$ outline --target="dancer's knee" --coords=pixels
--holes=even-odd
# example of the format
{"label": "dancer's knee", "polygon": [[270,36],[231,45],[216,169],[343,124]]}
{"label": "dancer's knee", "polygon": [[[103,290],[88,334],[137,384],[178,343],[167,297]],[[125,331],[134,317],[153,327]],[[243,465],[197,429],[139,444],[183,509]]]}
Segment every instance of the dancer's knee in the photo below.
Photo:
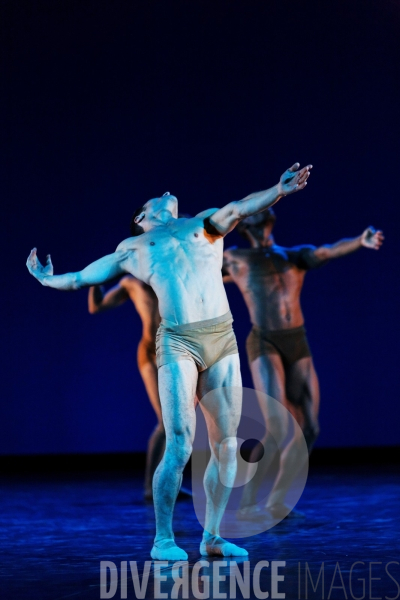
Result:
{"label": "dancer's knee", "polygon": [[167,441],[165,453],[165,458],[175,469],[183,469],[186,465],[192,453],[192,444],[189,435],[183,432],[174,432],[172,439]]}
{"label": "dancer's knee", "polygon": [[236,460],[237,444],[237,438],[233,436],[226,438],[220,442],[214,444],[214,451],[219,461],[225,463],[231,463]]}

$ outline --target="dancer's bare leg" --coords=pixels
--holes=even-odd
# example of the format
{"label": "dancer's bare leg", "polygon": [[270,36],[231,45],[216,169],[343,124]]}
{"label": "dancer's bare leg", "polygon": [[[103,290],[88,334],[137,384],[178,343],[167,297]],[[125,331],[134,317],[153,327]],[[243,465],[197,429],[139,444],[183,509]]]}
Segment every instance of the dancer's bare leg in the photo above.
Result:
{"label": "dancer's bare leg", "polygon": [[307,444],[310,453],[319,433],[319,425],[318,420],[320,400],[320,394],[318,377],[311,357],[305,357],[296,362],[287,370],[286,391],[288,403],[288,409],[292,411],[297,421],[302,428]]}
{"label": "dancer's bare leg", "polygon": [[[263,457],[258,461],[258,447],[254,448],[251,457],[251,461],[258,462],[258,467],[256,473],[245,486],[241,501],[241,512],[243,516],[263,516],[256,514],[257,496],[258,489],[265,478],[268,470],[275,457],[279,444],[285,439],[289,420],[282,420],[282,412],[278,411],[275,401],[269,398],[259,397],[260,408],[265,422],[267,434],[260,440],[264,447]],[[271,354],[259,357],[251,363],[252,376],[255,389],[260,391],[283,404],[285,403],[285,373],[281,358],[278,354]]]}
{"label": "dancer's bare leg", "polygon": [[166,434],[166,446],[164,455],[154,475],[153,482],[153,491],[156,522],[156,535],[153,548],[151,552],[151,557],[156,560],[187,560],[187,554],[175,544],[172,526],[173,510],[182,480],[182,474],[191,454],[195,428],[195,398],[198,375],[197,368],[192,360],[183,360],[160,367],[158,377],[161,403]]}
{"label": "dancer's bare leg", "polygon": [[157,417],[157,424],[148,442],[146,460],[145,483],[145,495],[146,499],[152,499],[153,495],[152,488],[152,482],[155,471],[162,458],[165,448],[165,431],[162,417],[161,404],[158,389],[158,376],[155,356],[144,364],[139,365],[139,369],[148,397]]}
{"label": "dancer's bare leg", "polygon": [[[200,399],[200,406],[205,417],[210,441],[211,457],[205,473],[204,483],[207,500],[205,526],[200,551],[202,555],[233,556],[247,556],[247,551],[225,540],[219,536],[219,528],[236,476],[236,455],[237,443],[236,436],[241,414],[242,394],[241,390],[242,386],[238,354],[234,354],[224,358],[199,375],[197,394]],[[203,397],[211,391],[215,392],[209,396]],[[236,392],[230,391],[233,386]]]}
{"label": "dancer's bare leg", "polygon": [[[310,452],[319,432],[318,417],[320,396],[318,380],[311,356],[301,359],[288,368],[286,383],[287,399],[286,406],[295,418],[300,427],[294,437],[298,439],[303,434]],[[288,445],[281,457],[281,466],[268,501],[268,507],[276,518],[280,518],[285,515],[286,508],[284,504],[286,495],[295,476],[303,466]]]}
{"label": "dancer's bare leg", "polygon": [[158,423],[152,433],[148,441],[146,458],[145,481],[145,497],[148,501],[153,499],[153,494],[152,483],[155,471],[161,460],[165,450],[165,430],[162,423]]}

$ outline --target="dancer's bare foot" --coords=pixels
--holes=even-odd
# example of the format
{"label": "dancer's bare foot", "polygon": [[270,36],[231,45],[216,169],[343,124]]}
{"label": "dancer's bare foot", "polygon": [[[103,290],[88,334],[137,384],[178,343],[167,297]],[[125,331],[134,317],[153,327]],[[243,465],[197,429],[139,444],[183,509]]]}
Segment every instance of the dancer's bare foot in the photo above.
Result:
{"label": "dancer's bare foot", "polygon": [[225,540],[219,536],[207,534],[203,534],[203,539],[200,546],[200,552],[202,556],[221,556],[225,557],[232,556],[247,556],[248,554],[247,550],[241,548],[236,545]]}
{"label": "dancer's bare foot", "polygon": [[187,560],[188,556],[186,552],[182,549],[177,546],[173,538],[167,538],[166,539],[160,540],[155,541],[152,549],[150,554],[153,560],[168,560],[172,561]]}
{"label": "dancer's bare foot", "polygon": [[266,506],[267,513],[268,511],[274,519],[281,520],[286,518],[289,519],[305,519],[305,514],[299,511],[293,509],[283,504],[274,504],[274,505]]}

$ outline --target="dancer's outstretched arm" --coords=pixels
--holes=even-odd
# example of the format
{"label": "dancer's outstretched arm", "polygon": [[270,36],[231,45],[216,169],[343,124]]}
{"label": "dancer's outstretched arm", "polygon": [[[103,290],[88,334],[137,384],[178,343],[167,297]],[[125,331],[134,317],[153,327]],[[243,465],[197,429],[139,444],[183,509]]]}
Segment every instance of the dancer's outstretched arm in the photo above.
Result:
{"label": "dancer's outstretched arm", "polygon": [[129,295],[127,290],[120,281],[117,285],[105,292],[103,287],[98,285],[89,287],[88,300],[88,310],[90,314],[94,314],[118,307],[129,299]]}
{"label": "dancer's outstretched arm", "polygon": [[383,243],[384,238],[382,230],[375,230],[375,228],[371,226],[366,229],[361,235],[354,238],[347,239],[343,239],[331,245],[324,245],[315,249],[314,254],[319,260],[328,260],[341,257],[351,253],[363,247],[371,249],[378,250]]}
{"label": "dancer's outstretched arm", "polygon": [[241,200],[232,202],[210,215],[209,222],[220,234],[224,236],[234,229],[235,226],[243,219],[254,214],[261,212],[274,204],[282,197],[301,190],[306,186],[312,165],[309,165],[299,170],[300,164],[296,163],[282,175],[278,184],[267,190],[251,194]]}
{"label": "dancer's outstretched arm", "polygon": [[38,260],[36,247],[32,250],[27,260],[27,267],[29,271],[42,285],[62,290],[75,290],[93,285],[99,285],[117,276],[127,272],[127,262],[132,260],[132,252],[127,251],[122,243],[113,254],[108,255],[92,263],[81,271],[73,273],[69,273],[61,275],[53,275],[53,266],[51,260],[50,255],[47,256],[46,264],[44,267]]}

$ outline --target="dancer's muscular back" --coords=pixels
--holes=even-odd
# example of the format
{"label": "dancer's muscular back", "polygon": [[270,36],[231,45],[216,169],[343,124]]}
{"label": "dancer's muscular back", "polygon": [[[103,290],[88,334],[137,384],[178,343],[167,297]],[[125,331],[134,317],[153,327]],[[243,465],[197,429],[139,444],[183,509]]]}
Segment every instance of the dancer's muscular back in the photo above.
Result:
{"label": "dancer's muscular back", "polygon": [[149,341],[154,341],[161,318],[159,313],[157,297],[150,286],[131,275],[127,275],[121,279],[117,285],[105,293],[102,287],[96,286],[90,288],[88,297],[89,311],[92,314],[102,312],[119,306],[128,300],[131,300],[141,319],[142,325],[142,339]]}

